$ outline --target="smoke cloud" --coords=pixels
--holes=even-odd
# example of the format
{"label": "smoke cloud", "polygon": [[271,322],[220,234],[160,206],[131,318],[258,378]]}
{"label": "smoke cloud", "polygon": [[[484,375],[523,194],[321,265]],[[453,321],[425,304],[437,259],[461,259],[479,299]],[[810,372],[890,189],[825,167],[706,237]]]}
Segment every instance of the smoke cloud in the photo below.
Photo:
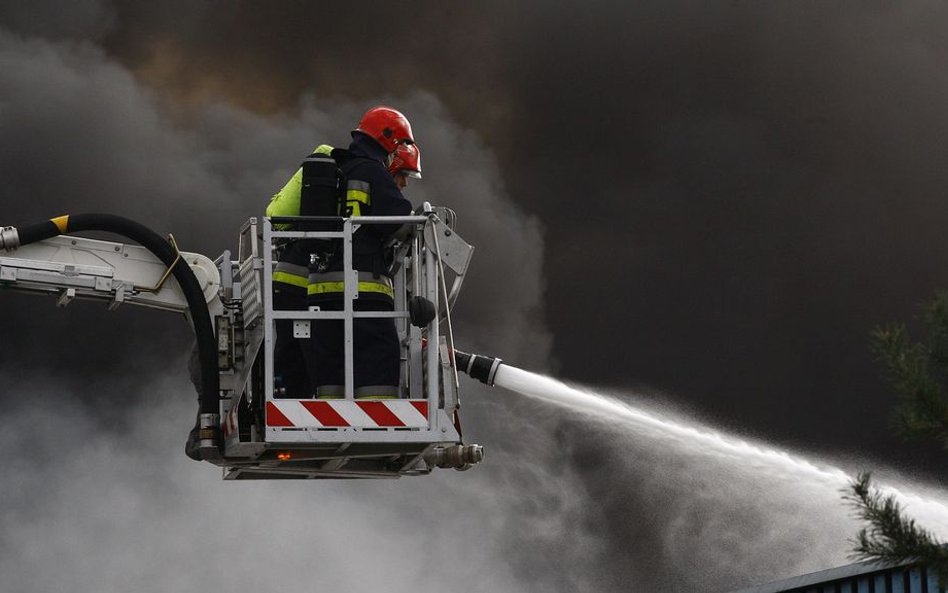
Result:
{"label": "smoke cloud", "polygon": [[[542,463],[527,473],[502,464],[497,473],[448,473],[415,483],[297,486],[219,483],[218,473],[183,459],[180,454],[194,396],[181,355],[189,348],[186,324],[169,325],[161,313],[107,312],[82,303],[61,311],[23,296],[4,294],[5,356],[2,373],[9,425],[19,427],[3,436],[11,452],[3,494],[6,504],[0,571],[16,590],[188,590],[212,576],[217,584],[302,587],[311,582],[338,587],[358,581],[358,589],[435,590],[457,580],[473,590],[519,590],[524,565],[506,560],[528,534],[545,532],[549,541],[563,532],[560,518],[547,507],[565,504],[557,493],[513,516],[507,509],[524,506],[519,491],[490,485],[489,480],[522,480],[525,473],[536,484],[553,484]],[[0,32],[2,172],[7,182],[7,223],[27,223],[65,212],[104,211],[128,215],[160,231],[174,230],[184,249],[212,254],[234,244],[239,223],[257,213],[316,142],[343,144],[365,104],[303,100],[295,117],[264,117],[220,103],[182,112],[136,82],[129,72],[90,44],[21,36]],[[397,99],[421,133],[427,130],[432,172],[408,194],[416,203],[426,199],[482,215],[462,217],[462,235],[481,246],[478,256],[493,267],[473,274],[458,310],[459,324],[474,347],[503,340],[510,355],[539,363],[547,357],[549,336],[529,326],[539,304],[542,244],[538,225],[507,200],[496,162],[473,133],[453,123],[434,95],[419,93]],[[487,306],[495,290],[485,277],[517,290],[504,309],[493,311]],[[473,405],[471,424],[510,435],[510,423],[473,421],[489,414]],[[245,562],[234,556],[236,549],[261,549],[261,562]],[[480,318],[477,324],[464,320],[466,307]],[[243,509],[257,507],[249,526]]]}
{"label": "smoke cloud", "polygon": [[111,30],[116,21],[115,8],[106,0],[79,0],[65,4],[50,0],[37,0],[26,5],[15,2],[0,2],[0,23],[5,29],[22,35],[39,36],[50,39],[67,39],[76,40],[99,39]]}
{"label": "smoke cloud", "polygon": [[[129,431],[108,431],[81,405],[51,405],[48,398],[12,410],[4,419],[14,426],[43,426],[42,434],[30,439],[9,430],[2,438],[13,460],[4,472],[11,477],[0,488],[5,505],[0,542],[0,565],[6,589],[20,591],[183,591],[199,589],[210,580],[224,588],[303,589],[315,586],[353,590],[438,591],[451,582],[469,583],[468,591],[523,590],[495,547],[483,543],[503,539],[503,522],[474,520],[489,515],[496,498],[486,489],[477,497],[464,494],[472,480],[449,474],[421,483],[408,481],[347,484],[224,483],[218,472],[180,456],[182,419],[194,412],[179,397],[190,388],[185,379],[144,379],[139,385],[152,399],[128,407]],[[19,391],[47,387],[5,379],[6,384]]]}
{"label": "smoke cloud", "polygon": [[[271,196],[294,171],[300,159],[317,143],[348,144],[348,132],[366,105],[335,101],[321,105],[311,98],[303,101],[297,117],[262,117],[219,103],[189,114],[170,113],[157,96],[137,84],[129,72],[90,46],[54,43],[2,33],[2,126],[6,157],[0,165],[11,200],[6,224],[23,224],[66,213],[105,211],[143,221],[159,232],[175,232],[183,249],[213,255],[235,245],[238,226],[251,215],[259,215]],[[542,329],[527,331],[529,320],[539,318],[541,253],[539,226],[507,200],[496,162],[472,133],[451,122],[436,98],[423,93],[398,100],[412,114],[418,134],[426,134],[426,179],[407,193],[417,203],[428,199],[472,214],[462,220],[462,235],[479,246],[480,266],[475,266],[460,308],[473,311],[472,319],[492,319],[469,329],[467,337],[473,345],[500,343],[530,363],[539,364],[548,357],[549,338]],[[63,320],[47,309],[42,313],[15,316],[10,322],[12,339],[37,334],[58,335]],[[74,351],[74,344],[41,344],[27,338],[21,348],[53,364]],[[169,331],[163,320],[138,314],[152,338],[161,340]],[[489,298],[498,283],[517,294],[501,308]],[[130,330],[120,322],[113,328],[97,318],[96,331],[113,339]],[[89,371],[101,368],[101,359],[90,359],[88,365],[68,365]],[[109,352],[110,357],[124,358],[127,352]],[[487,239],[499,231],[505,240]]]}
{"label": "smoke cloud", "polygon": [[[180,396],[191,388],[184,377],[146,375],[136,381],[138,401],[125,407],[122,426],[111,426],[82,403],[84,392],[64,392],[54,379],[2,376],[9,392],[34,394],[7,407],[8,430],[0,437],[6,456],[0,494],[6,505],[0,524],[0,565],[6,586],[18,591],[178,591],[198,588],[210,578],[221,586],[277,588],[336,587],[354,590],[433,591],[460,584],[469,591],[696,591],[719,591],[846,562],[844,540],[857,529],[835,491],[810,471],[704,447],[661,430],[626,426],[538,406],[527,416],[546,442],[523,430],[515,448],[491,438],[487,463],[467,473],[439,472],[430,477],[395,481],[227,483],[220,480],[219,472],[181,457],[181,421],[194,410]],[[525,426],[502,415],[494,417],[498,430],[513,431]],[[701,424],[658,409],[658,417],[706,430]],[[479,394],[509,413],[500,393]],[[642,399],[625,396],[638,407]]]}
{"label": "smoke cloud", "polygon": [[[64,10],[40,1],[27,11],[0,4],[0,173],[5,191],[2,225],[29,223],[63,213],[113,211],[175,235],[183,249],[213,256],[235,245],[238,225],[261,210],[315,143],[346,144],[349,128],[367,106],[386,101],[409,113],[424,154],[425,179],[409,187],[408,198],[453,206],[460,215],[459,232],[478,249],[454,318],[460,347],[496,355],[530,369],[560,368],[572,378],[624,386],[633,381],[658,385],[732,424],[851,453],[883,441],[881,411],[889,406],[860,347],[869,326],[905,315],[941,278],[943,83],[938,5],[813,12],[731,3],[728,7],[601,4],[596,11],[537,3],[386,7],[373,19],[358,19],[345,8],[325,6],[318,39],[305,4],[76,2]],[[224,484],[213,470],[180,455],[194,396],[183,370],[190,330],[157,312],[117,311],[77,302],[62,312],[45,299],[3,293],[4,480],[0,486],[0,573],[11,591],[178,591],[213,586],[273,589],[536,591],[720,591],[845,562],[846,539],[856,530],[836,492],[797,484],[648,435],[633,433],[465,383],[463,415],[468,440],[487,445],[486,463],[471,471],[384,483]],[[392,35],[392,22],[411,22],[415,35]],[[397,41],[404,59],[389,58]],[[843,467],[865,468],[863,456]]]}
{"label": "smoke cloud", "polygon": [[[551,364],[570,380],[593,384],[654,386],[721,422],[757,428],[786,443],[818,443],[825,452],[866,452],[943,477],[946,463],[919,464],[917,459],[943,459],[937,446],[905,446],[890,435],[885,421],[893,399],[871,357],[867,333],[878,324],[913,318],[918,305],[942,286],[948,254],[940,237],[948,217],[943,200],[947,85],[942,65],[947,48],[939,27],[948,9],[937,2],[789,6],[743,2],[597,2],[596,7],[534,1],[451,6],[431,1],[364,9],[288,0],[279,4],[175,1],[152,7],[131,1],[114,3],[116,22],[100,46],[145,85],[179,107],[225,102],[262,114],[294,117],[306,94],[344,101],[375,101],[381,89],[400,99],[423,89],[435,94],[453,120],[476,132],[496,158],[510,200],[542,222],[545,231],[543,317],[554,338]],[[842,422],[856,412],[860,422]]]}

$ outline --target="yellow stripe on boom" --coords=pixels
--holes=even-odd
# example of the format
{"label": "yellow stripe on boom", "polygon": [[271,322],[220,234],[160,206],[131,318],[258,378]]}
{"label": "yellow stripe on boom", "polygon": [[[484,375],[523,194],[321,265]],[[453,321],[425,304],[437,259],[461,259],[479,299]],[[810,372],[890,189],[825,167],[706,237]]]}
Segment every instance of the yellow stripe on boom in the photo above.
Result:
{"label": "yellow stripe on boom", "polygon": [[68,223],[69,215],[64,215],[59,217],[51,219],[51,220],[56,226],[61,234],[67,232]]}

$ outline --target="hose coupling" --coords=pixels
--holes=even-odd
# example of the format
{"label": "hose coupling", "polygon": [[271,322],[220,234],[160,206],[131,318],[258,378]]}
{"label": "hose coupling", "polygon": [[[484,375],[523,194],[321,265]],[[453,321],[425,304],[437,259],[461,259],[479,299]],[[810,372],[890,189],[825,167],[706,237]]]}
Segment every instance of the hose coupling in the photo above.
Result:
{"label": "hose coupling", "polygon": [[20,245],[19,236],[16,228],[11,226],[0,228],[0,248],[8,252],[15,251]]}
{"label": "hose coupling", "polygon": [[489,386],[493,386],[497,370],[502,365],[502,360],[498,358],[466,353],[455,349],[454,354],[455,359],[458,370],[463,372]]}
{"label": "hose coupling", "polygon": [[198,450],[201,458],[205,460],[217,459],[221,457],[220,448],[220,415],[213,413],[203,413],[199,415],[199,446]]}
{"label": "hose coupling", "polygon": [[468,445],[455,445],[448,447],[437,447],[425,456],[426,462],[431,466],[443,468],[453,468],[460,471],[467,470],[484,459],[484,450],[483,446],[476,444]]}

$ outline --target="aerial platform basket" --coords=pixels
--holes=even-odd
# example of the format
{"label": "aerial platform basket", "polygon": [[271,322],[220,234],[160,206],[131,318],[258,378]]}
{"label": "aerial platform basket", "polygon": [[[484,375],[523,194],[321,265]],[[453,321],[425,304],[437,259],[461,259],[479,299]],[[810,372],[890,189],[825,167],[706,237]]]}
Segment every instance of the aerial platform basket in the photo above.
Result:
{"label": "aerial platform basket", "polygon": [[[250,219],[241,230],[238,258],[232,262],[227,253],[218,260],[222,272],[224,301],[230,304],[219,319],[218,334],[221,345],[221,458],[208,460],[225,468],[225,479],[284,478],[374,478],[424,474],[439,466],[466,469],[484,457],[479,445],[464,445],[461,437],[457,370],[454,364],[450,309],[458,296],[473,250],[453,229],[453,211],[426,206],[422,215],[395,217],[359,217],[318,220],[336,224],[332,231],[291,231],[274,229],[277,224],[315,220],[311,218]],[[296,338],[309,338],[312,320],[339,319],[344,325],[345,393],[342,399],[287,399],[275,391],[273,351],[276,320],[291,320]],[[340,311],[275,311],[271,300],[275,251],[285,242],[302,239],[330,239],[342,243],[344,274],[344,308]],[[355,399],[353,385],[353,320],[370,317],[394,318],[401,346],[399,399]],[[362,226],[377,224],[404,224],[400,239],[390,247],[393,254],[390,270],[396,310],[387,312],[355,311],[352,302],[358,298],[358,274],[352,270],[352,235]],[[423,297],[435,305],[436,315],[424,328],[411,325],[408,304],[412,297]],[[244,353],[242,359],[226,360],[225,352]]]}

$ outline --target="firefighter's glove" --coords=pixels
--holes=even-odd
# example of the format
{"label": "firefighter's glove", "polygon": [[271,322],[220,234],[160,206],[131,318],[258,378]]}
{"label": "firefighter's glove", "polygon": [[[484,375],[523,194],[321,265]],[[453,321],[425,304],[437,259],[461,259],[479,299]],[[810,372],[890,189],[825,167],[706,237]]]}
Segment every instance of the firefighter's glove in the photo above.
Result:
{"label": "firefighter's glove", "polygon": [[411,324],[420,328],[426,327],[436,316],[436,309],[434,304],[429,300],[423,297],[416,296],[409,299],[408,307]]}

